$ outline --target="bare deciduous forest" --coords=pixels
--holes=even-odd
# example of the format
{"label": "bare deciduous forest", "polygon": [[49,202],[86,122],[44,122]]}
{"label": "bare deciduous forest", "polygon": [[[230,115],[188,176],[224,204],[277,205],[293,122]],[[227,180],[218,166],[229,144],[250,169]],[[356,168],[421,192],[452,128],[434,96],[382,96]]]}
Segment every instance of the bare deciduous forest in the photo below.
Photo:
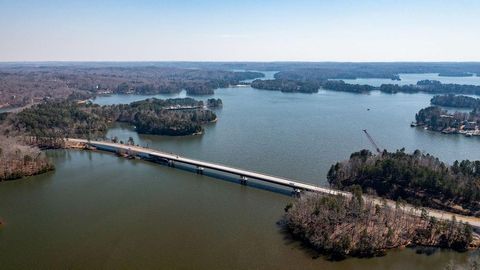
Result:
{"label": "bare deciduous forest", "polygon": [[44,154],[38,148],[27,145],[17,139],[0,135],[0,181],[7,180],[11,180],[42,173],[54,169],[53,165]]}
{"label": "bare deciduous forest", "polygon": [[65,66],[38,66],[0,67],[0,107],[20,107],[50,99],[63,99],[80,100],[90,98],[97,95],[117,93],[118,94],[146,94],[175,93],[185,90],[191,95],[212,95],[215,89],[238,83],[243,80],[263,77],[263,73],[253,72],[237,72],[220,70],[179,68],[148,66],[130,66],[98,67],[67,65]]}
{"label": "bare deciduous forest", "polygon": [[420,217],[402,209],[400,205],[394,208],[387,205],[377,205],[363,200],[361,193],[357,191],[352,198],[315,194],[306,194],[287,207],[285,216],[283,221],[288,232],[303,241],[316,250],[329,254],[332,259],[341,259],[347,256],[353,256],[364,257],[380,255],[384,254],[385,250],[398,247],[414,245],[431,246],[449,248],[460,251],[468,249],[472,245],[478,245],[473,243],[472,228],[468,225],[454,221],[442,221],[429,217],[425,211]]}

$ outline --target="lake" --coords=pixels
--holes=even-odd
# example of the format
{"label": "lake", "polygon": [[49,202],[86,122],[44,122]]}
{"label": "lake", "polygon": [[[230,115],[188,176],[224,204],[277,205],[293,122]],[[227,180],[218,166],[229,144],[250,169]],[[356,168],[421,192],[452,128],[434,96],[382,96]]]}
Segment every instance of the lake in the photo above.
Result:
{"label": "lake", "polygon": [[476,85],[480,85],[480,77],[476,75],[468,77],[455,77],[439,76],[438,73],[428,73],[424,74],[399,74],[400,81],[388,79],[383,79],[371,78],[367,79],[363,78],[353,79],[344,79],[345,83],[358,84],[366,84],[378,87],[382,84],[391,84],[406,85],[415,84],[421,80],[436,80],[446,84],[461,84]]}
{"label": "lake", "polygon": [[[216,178],[136,160],[121,159],[110,154],[60,150],[47,152],[56,163],[56,171],[24,180],[0,183],[0,217],[6,224],[0,231],[0,269],[76,269],[82,268],[99,269],[361,269],[441,269],[452,260],[461,264],[466,262],[473,252],[459,253],[440,250],[430,256],[415,254],[415,249],[393,250],[383,257],[368,259],[349,259],[339,262],[331,262],[322,258],[312,259],[313,254],[284,235],[276,223],[281,217],[284,206],[293,199],[283,193],[259,187],[242,186],[227,177]],[[348,158],[351,152],[366,148],[374,150],[362,130],[366,128],[379,146],[391,150],[405,147],[409,152],[419,148],[450,163],[457,159],[480,159],[480,138],[440,134],[409,126],[417,111],[428,105],[432,94],[385,94],[378,92],[367,94],[356,94],[321,90],[318,94],[285,93],[244,88],[218,89],[213,97],[222,99],[224,107],[215,111],[219,119],[217,123],[208,125],[202,136],[171,137],[139,135],[128,125],[116,124],[107,134],[125,140],[131,135],[138,144],[191,157],[291,178],[319,185],[326,185],[326,172],[333,163]],[[97,98],[95,102],[101,104],[127,103],[147,96],[113,95]],[[161,98],[186,96],[182,93],[173,95],[156,95]]]}

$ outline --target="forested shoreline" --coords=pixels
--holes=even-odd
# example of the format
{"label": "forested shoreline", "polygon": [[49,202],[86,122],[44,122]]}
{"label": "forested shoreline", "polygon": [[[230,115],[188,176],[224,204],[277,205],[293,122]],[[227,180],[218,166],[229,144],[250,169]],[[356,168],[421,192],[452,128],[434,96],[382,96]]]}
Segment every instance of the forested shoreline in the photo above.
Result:
{"label": "forested shoreline", "polygon": [[215,89],[237,84],[244,80],[253,79],[263,77],[264,73],[245,71],[233,71],[213,69],[198,69],[162,66],[134,66],[130,65],[120,66],[115,65],[109,66],[84,66],[80,65],[52,66],[31,66],[27,65],[15,66],[0,66],[0,108],[7,107],[21,107],[46,101],[50,99],[58,99],[75,101],[89,99],[99,95],[118,94],[136,94],[147,95],[177,93],[184,90],[190,95],[213,95]]}
{"label": "forested shoreline", "polygon": [[364,85],[340,83],[337,80],[364,78],[381,78],[400,80],[399,73],[437,73],[441,76],[472,76],[480,73],[480,65],[475,63],[313,63],[247,63],[175,62],[156,62],[154,63],[101,63],[31,64],[8,64],[0,65],[0,108],[11,107],[22,107],[52,99],[85,100],[99,95],[118,94],[141,94],[145,95],[175,93],[186,90],[189,95],[212,95],[215,89],[238,84],[245,80],[264,78],[264,73],[250,70],[276,70],[275,79],[263,81],[257,80],[251,83],[253,88],[289,92],[314,93],[321,88],[338,91],[365,93],[372,90],[378,90],[390,93],[403,92],[411,93],[421,91],[436,93],[450,93],[467,94],[480,93],[477,87],[472,87],[451,85],[430,87],[426,85],[398,86],[394,83],[372,89]]}
{"label": "forested shoreline", "polygon": [[315,93],[322,89],[328,90],[363,94],[376,90],[385,93],[393,94],[398,93],[418,93],[420,92],[436,94],[471,94],[480,95],[480,86],[455,84],[442,84],[441,82],[433,80],[425,80],[419,81],[414,85],[383,84],[378,87],[367,85],[346,83],[342,80],[322,80],[305,80],[283,79],[277,78],[273,80],[256,80],[251,83],[252,88],[285,92]]}
{"label": "forested shoreline", "polygon": [[41,152],[39,148],[27,144],[19,139],[0,135],[0,181],[12,180],[44,173],[53,170],[54,166],[46,156],[45,153]]}
{"label": "forested shoreline", "polygon": [[286,206],[285,213],[281,223],[290,235],[303,242],[308,246],[334,260],[343,259],[348,256],[359,257],[367,257],[384,255],[386,250],[401,247],[417,245],[423,246],[447,248],[460,251],[478,247],[478,241],[474,241],[471,226],[457,221],[453,219],[449,221],[441,220],[428,216],[428,212],[424,209],[421,215],[416,215],[411,210],[407,211],[398,204],[394,207],[390,206],[385,203],[381,205],[363,199],[361,192],[357,190],[351,198],[338,195],[305,194],[291,204]]}
{"label": "forested shoreline", "polygon": [[[90,103],[81,103],[73,101],[63,100],[49,101],[29,107],[17,113],[0,113],[0,180],[10,180],[42,173],[55,168],[39,148],[64,148],[64,138],[104,139],[109,127],[115,122],[124,122],[134,126],[137,132],[145,134],[176,136],[180,136],[200,134],[204,131],[203,125],[217,119],[215,113],[205,107],[203,102],[190,98],[169,99],[165,100],[153,98],[127,104],[111,105],[102,106]],[[207,101],[207,106],[218,107],[222,106],[222,99],[211,99]]]}
{"label": "forested shoreline", "polygon": [[[203,124],[217,120],[214,112],[204,108],[203,102],[188,98],[169,99],[165,100],[152,98],[141,101],[133,102],[129,104],[109,105],[102,106],[89,103],[81,103],[70,101],[51,101],[35,105],[18,113],[4,114],[2,122],[4,133],[11,135],[24,136],[30,136],[36,138],[103,138],[112,122],[124,122],[136,127],[137,132],[147,134],[179,136],[197,134],[203,132]],[[209,101],[219,106],[222,100]]]}
{"label": "forested shoreline", "polygon": [[[480,99],[467,96],[447,94],[447,95],[434,96],[431,100],[431,102],[434,106],[423,108],[415,115],[415,123],[412,123],[412,126],[421,126],[426,129],[447,134],[463,134],[468,137],[473,136],[480,136]],[[464,112],[460,111],[450,112],[438,106],[448,107],[472,109],[470,112]]]}
{"label": "forested shoreline", "polygon": [[447,94],[449,95],[439,95],[435,96],[431,99],[431,103],[432,105],[448,107],[463,108],[468,108],[472,109],[479,108],[480,106],[480,98],[476,98],[462,95]]}
{"label": "forested shoreline", "polygon": [[306,82],[291,80],[277,80],[279,79],[271,80],[262,80],[258,79],[251,82],[251,87],[256,89],[269,90],[285,92],[291,92],[310,93],[314,93],[318,92],[319,84],[314,82]]}
{"label": "forested shoreline", "polygon": [[347,190],[357,185],[361,187],[364,192],[371,193],[384,198],[395,200],[403,200],[414,205],[433,208],[466,215],[480,215],[480,161],[456,161],[451,165],[446,164],[435,157],[417,150],[410,154],[401,149],[394,152],[385,152],[374,154],[366,149],[351,154],[349,160],[339,162],[331,166],[327,176],[328,181],[331,186],[338,189]]}

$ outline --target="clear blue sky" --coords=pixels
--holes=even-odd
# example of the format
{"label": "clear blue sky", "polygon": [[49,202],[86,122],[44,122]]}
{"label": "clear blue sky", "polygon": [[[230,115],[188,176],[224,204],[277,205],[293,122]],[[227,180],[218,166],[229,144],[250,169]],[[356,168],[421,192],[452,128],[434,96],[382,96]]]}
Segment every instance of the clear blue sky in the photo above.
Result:
{"label": "clear blue sky", "polygon": [[266,1],[236,0],[182,1],[124,0],[70,1],[66,0],[10,1],[0,0],[0,61],[70,61],[100,61],[104,60],[123,61],[167,61],[171,60],[216,61],[443,61],[480,61],[480,0],[427,1],[359,0],[354,1],[334,0],[322,1],[286,0]]}

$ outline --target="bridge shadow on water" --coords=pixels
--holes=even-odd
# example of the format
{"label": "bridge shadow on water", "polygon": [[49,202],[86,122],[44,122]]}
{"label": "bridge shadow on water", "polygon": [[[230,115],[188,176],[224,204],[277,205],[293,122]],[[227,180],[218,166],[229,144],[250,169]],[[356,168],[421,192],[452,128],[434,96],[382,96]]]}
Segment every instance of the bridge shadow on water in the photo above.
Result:
{"label": "bridge shadow on water", "polygon": [[[284,195],[298,195],[298,189],[294,181],[288,182],[284,180],[278,181],[279,178],[270,176],[263,179],[261,173],[249,173],[248,171],[238,169],[234,170],[226,166],[221,166],[213,164],[210,169],[209,165],[205,165],[206,168],[199,167],[200,163],[194,160],[186,158],[181,159],[177,156],[171,153],[167,153],[158,155],[146,150],[139,150],[130,146],[126,146],[120,147],[113,145],[98,143],[86,143],[96,151],[113,153],[120,157],[133,158],[165,166],[172,167],[185,171],[225,181],[272,192]],[[249,179],[237,173],[244,173],[252,178]],[[302,189],[309,185],[302,184]],[[203,162],[203,164],[208,164],[208,162]],[[256,180],[255,177],[261,177]],[[294,186],[297,189],[293,190]]]}
{"label": "bridge shadow on water", "polygon": [[[157,160],[149,159],[141,156],[139,161],[179,170],[185,171],[194,174],[201,175],[208,177],[212,179],[216,179],[232,183],[251,188],[273,192],[275,193],[289,196],[296,195],[292,189],[288,187],[284,187],[279,185],[277,186],[273,184],[260,182],[260,180],[252,179],[247,180],[246,184],[242,184],[240,176],[227,173],[219,172],[212,170],[208,169],[204,169],[201,174],[197,173],[197,168],[194,166],[177,162],[174,163],[174,167],[169,166],[168,162]],[[101,153],[106,153],[115,155],[115,152],[109,149],[97,149],[96,152]],[[124,157],[117,157],[122,159]]]}
{"label": "bridge shadow on water", "polygon": [[144,161],[158,165],[174,169],[185,171],[193,174],[205,176],[214,179],[232,183],[239,184],[238,185],[276,193],[288,196],[292,196],[294,194],[292,189],[285,187],[279,187],[267,184],[261,183],[257,180],[253,179],[248,179],[246,184],[242,184],[240,177],[235,175],[231,175],[226,173],[216,172],[211,170],[205,169],[202,174],[198,174],[196,168],[189,165],[179,163],[175,163],[174,167],[167,166],[169,164],[152,161],[144,160]]}

